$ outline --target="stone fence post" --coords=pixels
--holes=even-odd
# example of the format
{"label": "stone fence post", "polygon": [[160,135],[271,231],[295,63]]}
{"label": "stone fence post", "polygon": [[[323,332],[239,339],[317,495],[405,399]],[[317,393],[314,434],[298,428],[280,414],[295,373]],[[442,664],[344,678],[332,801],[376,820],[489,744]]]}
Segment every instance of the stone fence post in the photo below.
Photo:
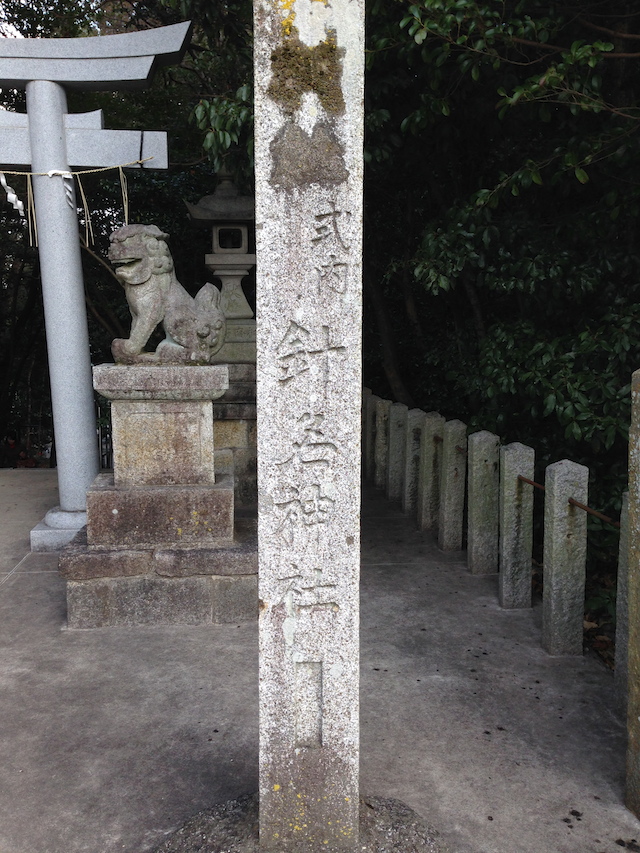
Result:
{"label": "stone fence post", "polygon": [[628,562],[628,681],[627,728],[628,738],[626,768],[626,785],[625,804],[636,816],[640,818],[640,370],[636,370],[632,377],[632,415],[629,439],[629,516],[628,531],[629,539]]}
{"label": "stone fence post", "polygon": [[568,503],[570,498],[587,504],[589,468],[568,460],[562,460],[546,468],[545,485],[544,540],[543,637],[543,646],[548,653],[554,655],[581,655],[583,650],[583,632],[587,531],[587,520],[585,511]]}
{"label": "stone fence post", "polygon": [[443,431],[445,423],[445,418],[436,412],[428,412],[424,419],[422,435],[417,508],[417,525],[419,530],[435,530],[438,525],[438,518],[440,502],[440,487],[443,441]]}
{"label": "stone fence post", "polygon": [[365,479],[368,483],[373,481],[374,475],[376,424],[376,408],[379,397],[370,393],[365,399],[365,420],[366,424],[364,436],[364,471]]}
{"label": "stone fence post", "polygon": [[375,433],[374,456],[374,483],[376,488],[380,489],[384,489],[386,485],[388,458],[389,434],[389,417],[392,404],[390,400],[382,399],[376,399]]}
{"label": "stone fence post", "polygon": [[408,407],[403,403],[393,403],[390,408],[388,427],[388,454],[386,484],[386,494],[389,501],[400,502],[402,495],[403,480],[405,469],[406,434]]}
{"label": "stone fence post", "polygon": [[499,589],[499,606],[509,609],[531,607],[532,584],[531,577],[533,533],[533,486],[518,480],[519,475],[533,480],[534,474],[535,452],[533,448],[515,442],[500,448],[500,501]]}
{"label": "stone fence post", "polygon": [[421,447],[424,424],[425,414],[422,410],[414,408],[408,411],[407,418],[405,456],[405,467],[401,505],[403,513],[410,514],[415,512],[417,506]]}
{"label": "stone fence post", "polygon": [[362,464],[363,468],[363,477],[365,472],[364,472],[366,456],[367,428],[368,421],[367,420],[367,416],[369,400],[372,395],[372,390],[363,386],[362,393],[361,422],[361,437],[363,456]]}
{"label": "stone fence post", "polygon": [[499,539],[499,452],[500,440],[498,436],[484,430],[470,435],[468,442],[468,514],[467,559],[468,567],[472,574],[491,574],[498,571],[499,559],[498,545]]}
{"label": "stone fence post", "polygon": [[460,550],[462,546],[467,454],[466,424],[457,419],[445,423],[443,430],[443,443],[438,532],[438,545],[444,551]]}
{"label": "stone fence post", "polygon": [[616,599],[616,633],[614,683],[617,704],[625,716],[627,709],[628,681],[628,650],[629,628],[628,596],[629,554],[630,539],[629,534],[629,491],[624,491],[622,499],[622,508],[620,520],[620,540],[619,544]]}

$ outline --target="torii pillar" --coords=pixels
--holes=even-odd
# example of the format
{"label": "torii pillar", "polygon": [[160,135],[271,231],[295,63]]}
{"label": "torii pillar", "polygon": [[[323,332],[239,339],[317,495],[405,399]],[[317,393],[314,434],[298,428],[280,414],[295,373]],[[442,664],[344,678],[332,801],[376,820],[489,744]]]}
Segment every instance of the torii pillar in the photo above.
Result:
{"label": "torii pillar", "polygon": [[111,91],[142,89],[149,85],[157,67],[179,62],[188,43],[191,24],[187,22],[139,32],[100,37],[49,39],[0,39],[0,88],[26,89],[27,115],[0,111],[0,149],[4,164],[31,167],[35,202],[56,449],[60,502],[31,533],[31,550],[56,550],[66,544],[86,522],[86,491],[98,473],[99,463],[89,343],[74,188],[69,169],[111,167],[151,158],[145,168],[167,168],[167,145],[165,132],[103,130],[102,112],[74,115],[67,114],[66,90]]}

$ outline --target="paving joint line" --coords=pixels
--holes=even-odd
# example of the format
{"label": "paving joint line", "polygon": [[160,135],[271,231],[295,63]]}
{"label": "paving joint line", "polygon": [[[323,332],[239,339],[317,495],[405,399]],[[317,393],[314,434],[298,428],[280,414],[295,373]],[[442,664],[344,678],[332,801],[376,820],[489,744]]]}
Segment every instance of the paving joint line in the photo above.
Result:
{"label": "paving joint line", "polygon": [[24,555],[24,556],[12,570],[7,574],[5,576],[0,582],[0,587],[9,580],[27,558],[30,552]]}

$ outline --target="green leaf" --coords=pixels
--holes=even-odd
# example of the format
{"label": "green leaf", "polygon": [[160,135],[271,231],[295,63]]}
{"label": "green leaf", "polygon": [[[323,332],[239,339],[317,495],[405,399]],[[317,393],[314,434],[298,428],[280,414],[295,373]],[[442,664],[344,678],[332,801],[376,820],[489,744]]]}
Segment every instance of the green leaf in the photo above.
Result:
{"label": "green leaf", "polygon": [[555,410],[556,404],[556,398],[555,394],[551,393],[546,398],[544,402],[543,417],[547,417],[551,412]]}

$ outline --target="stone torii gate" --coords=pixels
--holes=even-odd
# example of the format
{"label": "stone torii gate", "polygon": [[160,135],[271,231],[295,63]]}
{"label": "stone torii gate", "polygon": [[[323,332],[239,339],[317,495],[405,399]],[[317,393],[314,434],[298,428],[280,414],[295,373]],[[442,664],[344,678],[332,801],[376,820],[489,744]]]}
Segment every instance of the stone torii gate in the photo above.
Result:
{"label": "stone torii gate", "polygon": [[0,88],[26,89],[27,115],[0,111],[0,149],[4,166],[31,167],[40,260],[57,461],[60,506],[48,512],[44,522],[31,531],[32,550],[54,550],[66,544],[86,522],[86,491],[98,472],[98,454],[88,332],[78,232],[77,211],[71,169],[111,167],[129,164],[151,168],[167,168],[167,145],[165,132],[104,130],[101,111],[84,114],[67,114],[66,90],[111,91],[142,89],[149,85],[158,67],[179,62],[188,44],[191,25],[187,22],[144,31],[99,37],[48,39],[0,39]]}

